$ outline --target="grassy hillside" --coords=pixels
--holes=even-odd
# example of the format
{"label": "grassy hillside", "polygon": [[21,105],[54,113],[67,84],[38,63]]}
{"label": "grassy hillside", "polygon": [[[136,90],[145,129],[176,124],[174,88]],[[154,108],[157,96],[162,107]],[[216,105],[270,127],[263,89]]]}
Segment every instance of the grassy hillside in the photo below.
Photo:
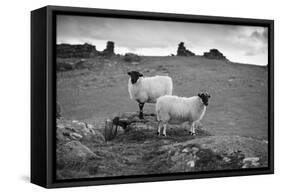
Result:
{"label": "grassy hillside", "polygon": [[[63,118],[57,119],[57,177],[61,179],[95,177],[134,175],[217,170],[230,169],[253,168],[268,166],[267,135],[268,131],[267,114],[267,68],[252,65],[236,64],[224,61],[207,59],[198,56],[190,57],[141,57],[141,61],[137,63],[124,62],[123,57],[115,56],[109,59],[99,57],[82,60],[78,59],[58,59],[61,63],[66,62],[73,64],[85,65],[87,68],[57,71],[57,99],[61,106]],[[154,114],[145,114],[145,120],[139,120],[137,116],[138,107],[137,103],[129,99],[127,86],[129,77],[127,72],[132,70],[141,71],[145,76],[162,75],[168,75],[173,78],[174,86],[174,94],[182,96],[192,96],[203,90],[207,90],[212,96],[205,116],[196,136],[191,136],[183,129],[189,125],[171,125],[167,131],[167,137],[160,137],[156,135],[157,122]],[[105,119],[113,117],[117,115],[126,118],[132,118],[138,122],[132,124],[125,130],[119,129],[116,137],[110,141],[105,141],[104,132]],[[154,104],[145,104],[144,113],[154,113]]]}
{"label": "grassy hillside", "polygon": [[[62,105],[64,118],[87,121],[95,126],[102,126],[105,119],[116,114],[126,112],[133,112],[138,110],[137,103],[129,99],[127,88],[128,78],[127,71],[136,70],[142,72],[145,76],[162,75],[168,75],[173,78],[174,86],[174,94],[182,96],[191,96],[195,95],[202,90],[207,90],[211,95],[210,102],[205,116],[202,121],[205,130],[214,135],[232,135],[247,136],[267,140],[268,125],[267,121],[268,117],[267,94],[267,68],[258,66],[233,63],[217,60],[206,59],[198,56],[190,57],[180,57],[176,56],[164,57],[141,57],[140,63],[128,63],[123,61],[121,57],[116,56],[110,59],[96,58],[86,59],[85,63],[89,64],[89,68],[62,72],[57,72],[57,100]],[[145,104],[144,112],[154,112],[154,105]],[[171,129],[166,131],[168,136],[172,133]],[[75,59],[63,59],[72,61]]]}

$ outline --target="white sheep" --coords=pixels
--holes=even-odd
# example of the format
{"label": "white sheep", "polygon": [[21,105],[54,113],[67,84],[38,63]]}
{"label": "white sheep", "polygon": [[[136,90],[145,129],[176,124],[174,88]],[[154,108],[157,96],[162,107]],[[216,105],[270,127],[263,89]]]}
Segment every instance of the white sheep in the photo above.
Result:
{"label": "white sheep", "polygon": [[204,116],[210,95],[206,92],[197,94],[199,96],[188,97],[190,98],[185,97],[181,97],[168,95],[163,96],[157,99],[156,107],[156,111],[158,123],[158,135],[160,135],[161,128],[164,127],[163,131],[163,135],[166,136],[166,129],[168,123],[173,124],[181,124],[188,121],[191,126],[190,131],[190,135],[195,135],[195,123],[199,122]]}
{"label": "white sheep", "polygon": [[137,101],[139,105],[139,118],[143,120],[143,108],[145,103],[156,103],[157,98],[164,95],[172,95],[173,85],[171,77],[167,76],[159,76],[147,77],[143,77],[143,74],[140,73],[136,71],[132,71],[127,73],[130,77],[128,83],[128,88],[129,94],[131,99]]}

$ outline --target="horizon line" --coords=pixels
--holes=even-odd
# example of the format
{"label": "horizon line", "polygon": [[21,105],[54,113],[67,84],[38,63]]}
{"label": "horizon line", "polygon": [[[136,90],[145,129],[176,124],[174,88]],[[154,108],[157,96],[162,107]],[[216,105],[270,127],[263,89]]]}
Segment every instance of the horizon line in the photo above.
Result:
{"label": "horizon line", "polygon": [[[164,55],[143,55],[136,52],[134,52],[128,51],[130,52],[118,53],[114,53],[117,55],[124,55],[128,53],[132,53],[138,55],[138,56],[149,57],[193,57],[191,56],[179,56],[175,53],[172,53]],[[237,61],[233,61],[227,58],[227,56],[223,55],[225,56],[227,60],[225,60],[232,63],[236,63],[244,65],[259,66],[264,66],[264,67],[268,66],[268,62],[267,64],[257,64],[241,62]],[[72,45],[83,45],[87,44],[95,47],[97,46],[94,44],[92,44],[88,42],[80,43],[72,43],[62,42],[58,43],[57,41],[56,46],[59,45],[63,44]],[[197,54],[189,49],[187,47],[186,49],[194,53],[195,54],[194,57],[203,57],[206,59],[209,59],[203,55]],[[222,50],[220,50],[216,48],[211,48],[208,50],[207,48],[207,51],[203,52],[203,54],[213,49],[217,49],[219,51],[223,54]],[[105,42],[113,42],[115,45],[115,42],[111,40],[109,40]],[[96,51],[101,52],[104,50],[99,50],[96,48]],[[211,59],[214,60],[222,60],[220,59]],[[114,51],[116,48],[114,44],[114,46]],[[106,47],[106,43],[104,48],[105,49]]]}

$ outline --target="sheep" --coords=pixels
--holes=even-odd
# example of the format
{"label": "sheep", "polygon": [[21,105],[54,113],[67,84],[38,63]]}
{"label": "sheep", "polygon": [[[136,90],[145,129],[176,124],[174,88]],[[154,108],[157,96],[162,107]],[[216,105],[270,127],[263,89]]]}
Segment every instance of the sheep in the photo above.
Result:
{"label": "sheep", "polygon": [[140,119],[144,119],[143,114],[143,108],[145,103],[151,103],[155,104],[157,99],[161,96],[166,95],[172,95],[173,85],[173,83],[171,77],[167,76],[161,76],[157,75],[152,77],[143,77],[143,74],[140,73],[136,71],[131,71],[127,73],[130,77],[128,83],[128,90],[130,98],[131,99],[137,101],[139,105],[139,117]]}
{"label": "sheep", "polygon": [[161,128],[164,127],[163,132],[163,136],[166,136],[167,123],[176,124],[181,124],[188,121],[191,126],[190,131],[190,135],[195,135],[195,124],[201,120],[205,114],[206,108],[208,105],[209,98],[212,97],[206,92],[202,92],[197,95],[189,98],[185,97],[181,97],[169,95],[162,96],[157,99],[156,107],[156,111],[158,123],[158,129],[157,134],[160,135]]}

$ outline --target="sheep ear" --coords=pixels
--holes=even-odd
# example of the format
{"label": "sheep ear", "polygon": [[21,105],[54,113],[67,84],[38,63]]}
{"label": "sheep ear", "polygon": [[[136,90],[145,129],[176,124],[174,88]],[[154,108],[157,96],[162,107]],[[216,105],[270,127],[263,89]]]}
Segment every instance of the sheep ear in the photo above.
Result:
{"label": "sheep ear", "polygon": [[143,77],[143,74],[139,73],[139,77]]}
{"label": "sheep ear", "polygon": [[126,73],[131,76],[131,72]]}

